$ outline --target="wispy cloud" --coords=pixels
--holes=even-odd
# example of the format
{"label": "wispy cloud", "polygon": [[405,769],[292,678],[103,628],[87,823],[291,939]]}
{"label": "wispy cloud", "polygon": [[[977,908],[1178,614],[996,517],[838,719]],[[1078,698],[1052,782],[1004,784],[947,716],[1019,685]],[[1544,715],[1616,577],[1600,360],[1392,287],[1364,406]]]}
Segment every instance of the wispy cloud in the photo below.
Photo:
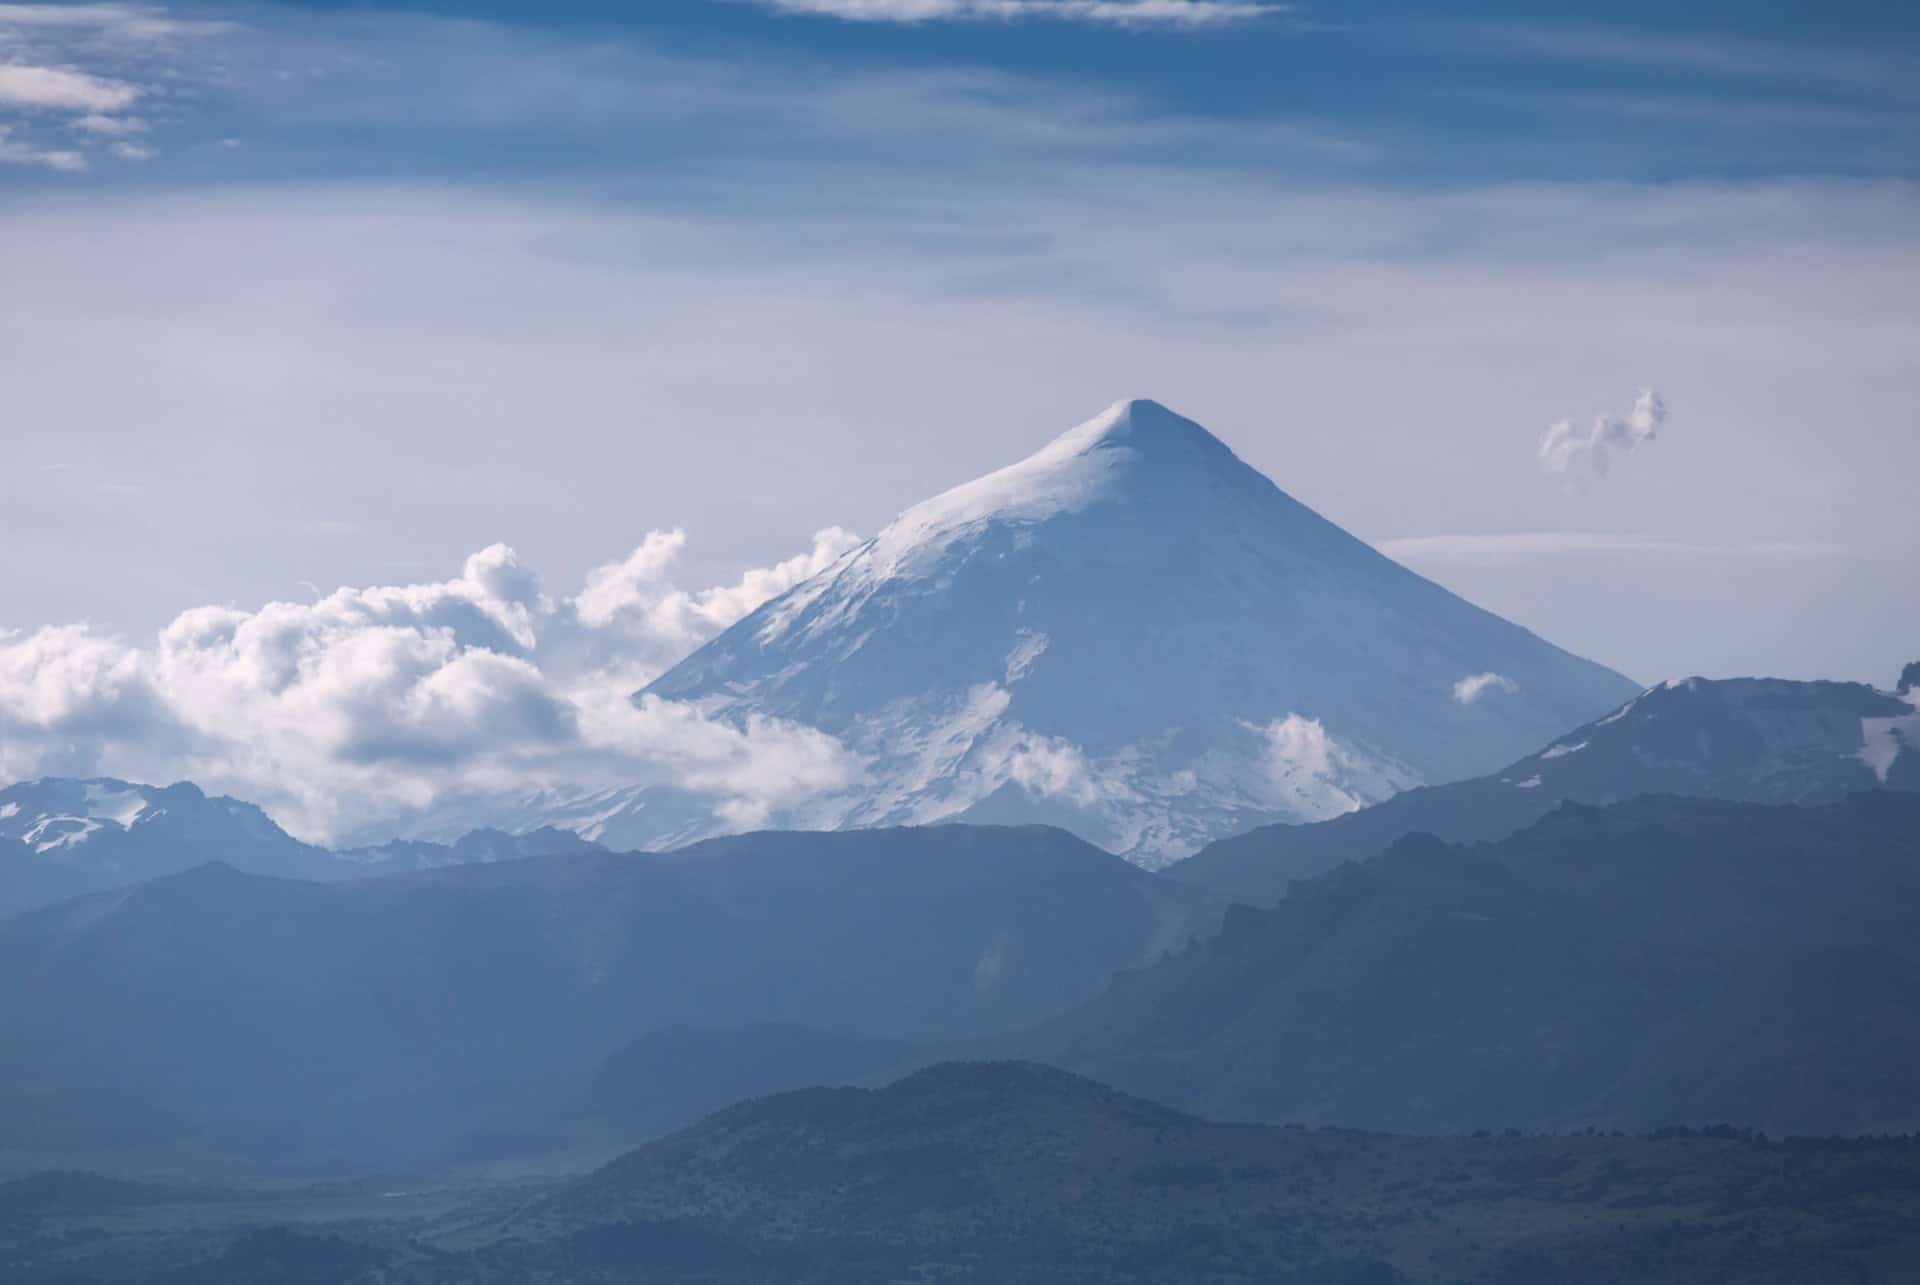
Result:
{"label": "wispy cloud", "polygon": [[1484,534],[1449,534],[1393,538],[1378,543],[1379,550],[1397,560],[1439,566],[1502,566],[1575,556],[1672,556],[1712,558],[1837,557],[1855,552],[1846,546],[1816,542],[1760,541],[1719,543],[1664,539],[1638,534],[1598,532],[1521,532]]}
{"label": "wispy cloud", "polygon": [[115,3],[45,4],[0,4],[0,28],[84,31],[105,39],[128,43],[162,41],[183,36],[200,36],[231,30],[234,24],[224,20],[174,18],[163,6]]}
{"label": "wispy cloud", "polygon": [[1737,38],[1721,33],[1709,37],[1595,26],[1528,24],[1468,24],[1449,28],[1453,39],[1519,53],[1531,53],[1565,60],[1659,67],[1725,77],[1911,97],[1920,94],[1920,58],[1900,50],[1818,45],[1802,40],[1789,43]]}
{"label": "wispy cloud", "polygon": [[1677,122],[1756,131],[1775,130],[1783,127],[1826,129],[1911,129],[1911,110],[1895,105],[1843,105],[1794,97],[1763,97],[1751,95],[1561,91],[1510,92],[1475,91],[1461,96],[1496,106],[1530,112],[1559,108],[1602,115]]}
{"label": "wispy cloud", "polygon": [[0,164],[22,164],[39,166],[58,171],[76,172],[87,168],[86,156],[76,150],[60,148],[46,148],[15,138],[11,126],[0,122]]}
{"label": "wispy cloud", "polygon": [[1044,20],[1080,22],[1121,27],[1214,27],[1261,18],[1285,11],[1290,6],[1259,0],[756,0],[761,6],[786,14],[830,17],[853,22],[918,23],[941,21],[997,21]]}

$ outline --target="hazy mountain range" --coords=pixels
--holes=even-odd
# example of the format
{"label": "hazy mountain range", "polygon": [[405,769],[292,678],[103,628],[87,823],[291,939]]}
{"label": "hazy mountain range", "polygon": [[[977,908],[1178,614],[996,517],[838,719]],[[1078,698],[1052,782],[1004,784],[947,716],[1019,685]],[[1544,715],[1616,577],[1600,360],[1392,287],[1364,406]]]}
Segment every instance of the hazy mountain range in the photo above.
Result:
{"label": "hazy mountain range", "polygon": [[1909,929],[1919,874],[1920,795],[1872,791],[1813,808],[1648,796],[1598,809],[1568,803],[1500,843],[1457,846],[1409,835],[1377,857],[1301,882],[1271,911],[1232,907],[1221,933],[1143,968],[1122,973],[1102,996],[1031,1029],[983,1041],[914,1047],[775,1027],[657,1031],[602,1069],[601,1102],[623,1118],[677,1126],[715,1105],[697,1086],[730,1083],[739,1098],[806,1083],[869,1083],[944,1057],[1019,1057],[1062,1066],[1206,1116],[1444,1133],[1491,1129],[1639,1131],[1710,1122],[1798,1135],[1906,1132],[1920,1127],[1920,1101],[1909,1069],[1920,1062],[1920,1010],[1913,998],[1920,960]]}
{"label": "hazy mountain range", "polygon": [[969,827],[738,836],[670,854],[548,856],[324,885],[207,867],[0,922],[0,1155],[108,1154],[202,1172],[366,1172],[589,1158],[689,1121],[726,1100],[816,1081],[862,1080],[953,1054],[1019,1056],[1071,1067],[1156,1099],[1217,1116],[1440,1132],[1484,1128],[1641,1128],[1722,1121],[1785,1133],[1874,1132],[1920,1127],[1920,961],[1909,926],[1920,888],[1920,795],[1875,790],[1816,808],[1649,797],[1598,809],[1570,803],[1497,844],[1455,847],[1424,835],[1296,886],[1273,910],[1231,909],[1195,886],[1143,871],[1055,829]]}
{"label": "hazy mountain range", "polygon": [[253,1168],[329,1172],[450,1163],[560,1145],[555,1121],[587,1106],[592,1076],[602,1060],[647,1031],[679,1023],[785,1022],[924,1042],[974,1037],[1031,1023],[1099,994],[1115,970],[1149,962],[1217,929],[1221,905],[1205,891],[1159,879],[1058,830],[944,827],[840,834],[760,834],[717,840],[672,854],[551,856],[327,884],[271,878],[214,865],[0,920],[0,1151],[137,1150]]}

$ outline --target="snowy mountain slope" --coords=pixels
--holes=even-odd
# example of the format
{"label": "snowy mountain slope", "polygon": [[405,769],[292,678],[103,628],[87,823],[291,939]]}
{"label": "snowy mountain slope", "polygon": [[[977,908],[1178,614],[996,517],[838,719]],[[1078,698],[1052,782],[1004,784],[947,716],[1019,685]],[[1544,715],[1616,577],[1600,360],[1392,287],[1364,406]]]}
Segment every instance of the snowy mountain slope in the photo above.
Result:
{"label": "snowy mountain slope", "polygon": [[1603,806],[1649,793],[1757,803],[1810,805],[1836,802],[1853,793],[1882,788],[1920,792],[1920,686],[1889,693],[1858,683],[1751,678],[1714,681],[1696,677],[1662,684],[1595,721],[1486,777],[1410,791],[1358,812],[1314,824],[1269,826],[1218,841],[1165,871],[1165,875],[1253,904],[1271,904],[1284,894],[1290,881],[1314,876],[1347,861],[1371,858],[1408,833],[1424,832],[1452,842],[1505,839],[1566,802]]}
{"label": "snowy mountain slope", "polygon": [[[774,820],[776,824],[826,827],[924,823],[942,818],[1056,823],[1149,866],[1178,858],[1213,838],[1265,821],[1332,817],[1418,784],[1480,774],[1627,699],[1638,686],[1468,603],[1384,557],[1284,494],[1199,426],[1150,401],[1129,401],[1068,432],[1026,460],[911,508],[872,541],[742,620],[635,696],[690,702],[723,719],[777,716],[831,733],[868,762],[861,786]],[[596,837],[613,847],[653,845],[650,820],[617,811],[598,818]]]}

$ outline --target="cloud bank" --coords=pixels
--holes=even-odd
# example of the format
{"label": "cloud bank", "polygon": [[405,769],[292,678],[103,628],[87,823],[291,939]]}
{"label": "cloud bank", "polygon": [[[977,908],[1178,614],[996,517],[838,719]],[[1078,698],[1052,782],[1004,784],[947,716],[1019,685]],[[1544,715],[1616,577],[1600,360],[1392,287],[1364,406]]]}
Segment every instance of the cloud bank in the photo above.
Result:
{"label": "cloud bank", "polygon": [[1653,440],[1666,418],[1665,405],[1655,390],[1642,388],[1629,414],[1624,418],[1602,415],[1596,417],[1590,429],[1584,434],[1575,431],[1571,420],[1560,420],[1549,427],[1541,441],[1538,454],[1544,472],[1565,476],[1577,483],[1593,483],[1607,475],[1613,453],[1627,453],[1644,443]]}
{"label": "cloud bank", "polygon": [[552,600],[509,546],[495,544],[468,557],[458,576],[440,582],[337,590],[309,603],[274,602],[250,611],[210,605],[182,612],[147,646],[134,646],[76,624],[0,634],[0,778],[97,774],[163,781],[183,777],[260,802],[301,837],[324,840],[428,809],[444,798],[479,792],[663,784],[702,794],[733,823],[752,826],[781,804],[858,779],[860,762],[824,733],[768,719],[722,725],[685,706],[630,694],[688,650],[844,553],[855,538],[836,527],[818,533],[809,551],[721,586],[689,592],[670,579],[686,538],[680,531],[652,532],[629,557],[594,570],[578,595]]}

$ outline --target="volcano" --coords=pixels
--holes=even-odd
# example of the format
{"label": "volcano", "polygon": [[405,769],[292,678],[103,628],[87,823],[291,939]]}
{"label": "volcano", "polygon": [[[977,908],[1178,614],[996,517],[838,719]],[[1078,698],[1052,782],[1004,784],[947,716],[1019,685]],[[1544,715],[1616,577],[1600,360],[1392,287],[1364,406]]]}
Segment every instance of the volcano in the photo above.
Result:
{"label": "volcano", "polygon": [[[1053,823],[1149,867],[1170,862],[1214,838],[1273,821],[1323,820],[1418,785],[1483,775],[1633,697],[1638,685],[1471,604],[1396,563],[1291,498],[1199,425],[1150,400],[1122,401],[1022,461],[910,508],[873,539],[717,636],[634,697],[688,702],[725,721],[772,717],[821,729],[864,757],[867,778],[843,796],[819,800],[778,823],[832,828],[956,821]],[[642,808],[630,836],[613,816],[595,838],[644,843]]]}

